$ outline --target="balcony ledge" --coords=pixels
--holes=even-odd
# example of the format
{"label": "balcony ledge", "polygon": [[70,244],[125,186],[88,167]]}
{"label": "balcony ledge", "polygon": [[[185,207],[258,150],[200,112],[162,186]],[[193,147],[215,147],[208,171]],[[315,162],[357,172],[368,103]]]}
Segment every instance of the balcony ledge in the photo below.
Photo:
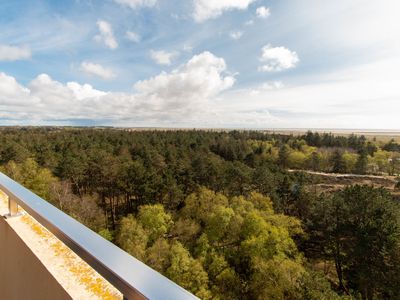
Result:
{"label": "balcony ledge", "polygon": [[[31,296],[36,294],[51,299],[56,295],[65,299],[123,299],[122,294],[69,248],[49,231],[28,214],[0,220],[0,252],[2,256],[0,259],[0,297],[7,295],[15,299],[23,299],[12,296],[22,293],[27,296],[25,299],[35,299]],[[13,251],[12,246],[19,247],[25,247],[22,251],[28,253],[22,260],[26,262],[32,260],[37,260],[40,272],[48,272],[48,274],[37,274],[36,279],[45,278],[50,281],[54,280],[54,282],[38,282],[36,286],[41,286],[48,291],[26,290],[29,288],[34,288],[31,283],[35,281],[35,278],[25,278],[31,272],[25,272],[31,266],[20,266],[21,258],[14,257],[3,257],[8,252],[12,255]],[[8,204],[6,195],[0,191],[0,215],[4,215],[8,213]],[[6,236],[13,235],[22,242],[15,245],[5,245],[4,242],[5,237],[1,236],[3,232],[7,232]],[[18,285],[21,288],[17,291],[10,291],[15,284],[6,283],[13,278],[19,278]],[[51,294],[51,289],[61,289]],[[15,265],[10,267],[11,261],[15,261]],[[5,250],[3,247],[9,247]]]}

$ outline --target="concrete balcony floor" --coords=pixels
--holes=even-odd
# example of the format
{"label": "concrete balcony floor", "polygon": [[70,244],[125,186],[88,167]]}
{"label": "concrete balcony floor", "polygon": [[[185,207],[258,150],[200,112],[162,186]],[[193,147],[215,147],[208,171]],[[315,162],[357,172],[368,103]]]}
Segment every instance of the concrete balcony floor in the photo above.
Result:
{"label": "concrete balcony floor", "polygon": [[[0,299],[30,299],[34,300],[55,299],[122,299],[121,293],[50,232],[29,215],[25,215],[6,219],[0,219]],[[8,206],[7,199],[4,193],[0,191],[0,215],[8,214]]]}

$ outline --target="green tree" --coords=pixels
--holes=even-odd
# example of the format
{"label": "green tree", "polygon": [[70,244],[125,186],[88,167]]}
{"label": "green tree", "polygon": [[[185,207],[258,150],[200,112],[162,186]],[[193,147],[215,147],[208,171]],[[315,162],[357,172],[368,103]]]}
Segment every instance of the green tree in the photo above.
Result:
{"label": "green tree", "polygon": [[165,212],[164,208],[160,203],[155,205],[144,205],[139,208],[138,220],[144,229],[147,233],[151,244],[156,240],[165,236],[173,223],[172,218],[169,214]]}
{"label": "green tree", "polygon": [[288,156],[287,160],[289,168],[299,169],[303,169],[305,166],[306,159],[306,155],[303,152],[299,151],[292,151]]}
{"label": "green tree", "polygon": [[336,292],[333,291],[330,283],[324,276],[324,275],[318,272],[313,271],[309,271],[305,273],[302,279],[301,288],[302,299],[307,300],[319,300],[323,299],[330,300],[335,300],[346,299],[351,300],[350,297],[339,296]]}
{"label": "green tree", "polygon": [[283,168],[287,168],[288,166],[288,159],[290,151],[290,148],[285,144],[284,144],[280,147],[278,155],[278,164]]}
{"label": "green tree", "polygon": [[211,299],[211,294],[208,288],[208,275],[204,270],[200,262],[193,258],[191,256],[188,250],[183,247],[183,245],[176,241],[171,247],[170,254],[170,264],[166,271],[166,275],[172,280],[178,284],[194,293],[196,295],[203,299]]}
{"label": "green tree", "polygon": [[162,273],[165,273],[167,268],[170,263],[169,261],[170,259],[170,246],[169,241],[163,238],[159,238],[159,239],[155,241],[153,245],[147,249],[146,256],[146,264],[147,264],[156,270]]}
{"label": "green tree", "polygon": [[126,217],[122,218],[119,229],[116,241],[120,247],[138,259],[144,261],[146,248],[149,238],[146,232],[138,221],[131,214]]}
{"label": "green tree", "polygon": [[114,237],[113,236],[112,232],[107,229],[103,229],[99,231],[98,234],[107,240],[111,242],[112,242]]}
{"label": "green tree", "polygon": [[335,262],[339,284],[339,288],[343,291],[348,292],[353,289],[361,294],[363,299],[385,298],[388,294],[393,295],[399,293],[393,287],[400,284],[400,279],[398,269],[399,258],[398,253],[400,249],[400,209],[398,204],[393,201],[389,193],[382,189],[377,189],[370,186],[362,186],[356,185],[348,187],[332,196],[325,196],[317,203],[313,212],[312,225],[310,229],[311,239],[322,247],[324,254]]}
{"label": "green tree", "polygon": [[192,218],[197,221],[202,225],[204,225],[209,217],[210,214],[218,205],[227,206],[229,202],[227,197],[222,194],[214,192],[205,188],[200,188],[199,191],[188,196],[185,200],[185,206],[182,212],[183,216]]}
{"label": "green tree", "polygon": [[342,152],[338,149],[334,151],[331,157],[332,172],[337,173],[345,173],[346,171],[346,166],[344,161]]}
{"label": "green tree", "polygon": [[51,172],[51,171],[45,168],[41,168],[34,159],[30,158],[21,163],[22,164],[17,164],[11,161],[5,165],[4,171],[9,175],[15,180],[38,195],[49,201],[53,200],[53,196],[51,192],[53,185],[57,184],[57,179]]}
{"label": "green tree", "polygon": [[355,173],[360,174],[365,174],[367,170],[368,160],[368,151],[367,153],[366,149],[361,149],[359,152],[359,153],[355,167]]}
{"label": "green tree", "polygon": [[318,152],[314,151],[311,154],[311,155],[308,160],[308,164],[310,168],[314,171],[320,171],[321,169],[321,160],[322,160],[321,156]]}

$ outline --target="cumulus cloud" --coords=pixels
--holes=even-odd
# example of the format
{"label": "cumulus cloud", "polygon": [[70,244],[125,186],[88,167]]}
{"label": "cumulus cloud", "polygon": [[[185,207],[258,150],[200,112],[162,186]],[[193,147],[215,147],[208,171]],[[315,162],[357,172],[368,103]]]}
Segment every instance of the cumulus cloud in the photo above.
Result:
{"label": "cumulus cloud", "polygon": [[235,40],[239,40],[243,35],[244,34],[243,31],[234,31],[230,33],[230,35],[231,39]]}
{"label": "cumulus cloud", "polygon": [[[17,83],[13,77],[5,75],[7,77],[0,76],[0,86],[4,85],[8,87],[7,91],[14,91],[7,94],[2,88],[0,91],[0,118],[11,120],[29,121],[48,120],[55,121],[69,119],[115,119],[114,113],[118,114],[121,104],[120,97],[108,98],[110,93],[97,90],[88,84],[82,85],[76,82],[61,83],[53,79],[48,74],[40,74],[25,87]],[[129,105],[128,101],[124,102]]]}
{"label": "cumulus cloud", "polygon": [[172,60],[179,54],[176,52],[167,52],[163,50],[155,51],[156,50],[151,50],[150,52],[150,56],[157,64],[164,65],[170,65],[172,64]]}
{"label": "cumulus cloud", "polygon": [[102,65],[94,63],[83,61],[80,66],[80,70],[90,75],[100,77],[100,78],[108,80],[114,78],[115,76],[114,72],[111,70],[102,66]]}
{"label": "cumulus cloud", "polygon": [[21,85],[16,81],[14,77],[9,76],[1,71],[0,76],[0,104],[3,105],[11,104],[14,105],[24,104],[26,98],[29,98],[30,94],[29,90]]}
{"label": "cumulus cloud", "polygon": [[95,40],[102,43],[107,47],[114,50],[114,49],[118,48],[118,44],[114,36],[114,35],[111,24],[103,20],[99,20],[97,23],[99,34],[94,37]]}
{"label": "cumulus cloud", "polygon": [[131,31],[127,31],[125,35],[127,39],[131,41],[136,43],[140,42],[141,37],[140,36],[138,33]]}
{"label": "cumulus cloud", "polygon": [[27,47],[21,47],[6,45],[0,45],[0,61],[11,61],[22,60],[31,58],[31,52],[29,48]]}
{"label": "cumulus cloud", "polygon": [[296,52],[290,50],[284,47],[273,47],[269,44],[262,48],[262,55],[260,61],[264,64],[258,70],[267,72],[276,71],[280,71],[296,67],[297,63],[299,62],[299,58]]}
{"label": "cumulus cloud", "polygon": [[242,10],[247,9],[250,4],[256,0],[217,0],[219,1],[211,0],[194,0],[194,9],[193,16],[196,22],[202,22],[208,19],[216,18],[216,17],[220,16],[223,12],[236,9]]}
{"label": "cumulus cloud", "polygon": [[29,89],[31,97],[39,99],[40,106],[45,106],[47,105],[52,106],[55,104],[66,107],[64,109],[70,106],[71,99],[74,99],[74,95],[72,91],[66,86],[61,83],[54,80],[47,74],[40,74],[38,77],[31,81],[29,85]]}
{"label": "cumulus cloud", "polygon": [[268,18],[270,15],[270,9],[264,6],[260,6],[262,7],[258,7],[256,10],[257,17],[262,18]]}
{"label": "cumulus cloud", "polygon": [[154,122],[161,123],[191,121],[213,115],[210,102],[216,98],[224,91],[232,87],[236,79],[226,73],[227,67],[225,61],[209,52],[204,52],[194,56],[185,64],[168,73],[164,72],[150,79],[137,82],[132,93],[124,93],[108,92],[97,90],[90,85],[71,82],[64,84],[53,79],[48,74],[41,74],[29,83],[26,87],[20,84],[12,77],[0,72],[0,118],[11,120],[60,120],[77,119],[108,120],[114,124],[120,124],[124,122],[131,125],[141,123],[150,124]]}
{"label": "cumulus cloud", "polygon": [[173,107],[180,109],[184,108],[193,109],[198,109],[201,105],[194,104],[203,104],[208,100],[216,96],[221,92],[233,86],[235,79],[231,76],[223,75],[226,69],[226,64],[224,59],[217,57],[209,52],[203,52],[202,54],[196,55],[184,65],[170,73],[163,72],[157,76],[146,80],[137,82],[134,86],[139,95],[147,99],[157,107],[164,109]]}
{"label": "cumulus cloud", "polygon": [[126,6],[132,9],[135,9],[139,7],[152,7],[156,5],[157,4],[157,0],[114,0],[115,2],[124,6]]}
{"label": "cumulus cloud", "polygon": [[68,82],[66,86],[70,89],[76,98],[76,99],[81,100],[89,98],[98,98],[98,97],[107,95],[107,93],[105,92],[94,89],[91,85],[87,84],[82,85],[78,83],[74,82]]}

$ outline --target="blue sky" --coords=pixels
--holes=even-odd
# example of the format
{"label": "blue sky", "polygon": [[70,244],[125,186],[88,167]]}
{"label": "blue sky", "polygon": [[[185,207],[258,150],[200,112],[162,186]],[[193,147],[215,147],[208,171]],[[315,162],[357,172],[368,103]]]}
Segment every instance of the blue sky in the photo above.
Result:
{"label": "blue sky", "polygon": [[195,127],[302,128],[361,128],[400,129],[400,122],[397,116],[400,108],[400,22],[397,16],[400,6],[395,0],[371,1],[269,0],[115,0],[35,1],[15,0],[0,2],[0,124],[63,125],[88,125]]}

